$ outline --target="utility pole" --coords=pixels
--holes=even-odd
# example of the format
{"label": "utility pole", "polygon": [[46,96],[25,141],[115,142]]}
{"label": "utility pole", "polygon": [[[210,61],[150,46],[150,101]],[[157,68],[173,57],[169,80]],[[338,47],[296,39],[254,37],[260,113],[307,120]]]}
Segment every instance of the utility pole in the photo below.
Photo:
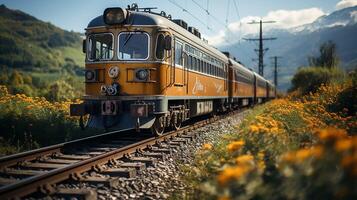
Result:
{"label": "utility pole", "polygon": [[270,57],[272,60],[273,58],[274,66],[274,84],[276,88],[278,85],[278,68],[277,70],[278,66],[278,59],[280,59],[283,57],[275,56],[274,57]]}
{"label": "utility pole", "polygon": [[245,40],[250,41],[259,41],[259,49],[255,49],[256,52],[258,52],[258,62],[259,60],[258,69],[259,70],[258,73],[262,76],[264,76],[264,55],[269,49],[270,48],[266,48],[264,49],[263,41],[270,40],[275,40],[278,38],[263,38],[263,23],[275,23],[275,21],[264,21],[260,20],[259,22],[254,21],[247,24],[259,24],[260,26],[259,38],[247,38],[249,39],[244,38]]}

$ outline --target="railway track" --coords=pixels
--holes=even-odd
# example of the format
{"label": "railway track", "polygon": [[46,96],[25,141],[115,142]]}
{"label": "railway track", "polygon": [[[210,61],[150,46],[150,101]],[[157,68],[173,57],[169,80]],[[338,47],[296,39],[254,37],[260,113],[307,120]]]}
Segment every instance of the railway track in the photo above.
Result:
{"label": "railway track", "polygon": [[[145,134],[140,137],[135,137],[133,133],[115,134],[118,132],[113,132],[60,144],[47,147],[6,157],[0,158],[0,199],[8,199],[30,197],[56,196],[63,197],[76,196],[86,199],[96,199],[96,190],[63,188],[57,187],[59,183],[67,181],[78,182],[84,182],[96,184],[104,184],[110,187],[117,187],[117,177],[125,177],[130,178],[136,176],[137,173],[151,165],[155,165],[157,158],[162,158],[174,148],[178,148],[183,144],[193,140],[197,135],[191,133],[191,131],[222,118],[225,116],[218,116],[200,121],[184,127],[177,131],[171,131],[160,137],[153,137]],[[91,172],[109,175],[105,177],[90,176]]]}

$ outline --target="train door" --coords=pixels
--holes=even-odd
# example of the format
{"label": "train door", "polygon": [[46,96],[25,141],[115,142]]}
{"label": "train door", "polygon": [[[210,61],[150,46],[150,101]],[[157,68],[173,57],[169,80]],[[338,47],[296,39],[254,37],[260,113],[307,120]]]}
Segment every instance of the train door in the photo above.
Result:
{"label": "train door", "polygon": [[254,75],[254,80],[253,87],[254,85],[253,91],[254,89],[253,105],[257,103],[257,86],[258,88],[257,83],[257,78],[255,74]]}
{"label": "train door", "polygon": [[229,60],[228,71],[228,89],[229,103],[232,103],[233,101],[233,83],[234,85],[233,78],[233,70],[231,62]]}
{"label": "train door", "polygon": [[174,47],[175,50],[174,55],[174,86],[177,87],[184,87],[185,85],[185,74],[184,61],[183,46],[183,42],[180,41],[175,38],[175,42]]}

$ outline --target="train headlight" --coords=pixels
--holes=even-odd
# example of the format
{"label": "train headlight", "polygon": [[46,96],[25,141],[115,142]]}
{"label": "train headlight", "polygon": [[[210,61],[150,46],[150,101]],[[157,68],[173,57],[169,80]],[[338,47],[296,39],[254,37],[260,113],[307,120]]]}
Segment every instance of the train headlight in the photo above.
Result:
{"label": "train headlight", "polygon": [[103,16],[104,18],[104,22],[109,25],[112,25],[121,24],[126,20],[128,12],[126,9],[121,8],[117,7],[112,7],[114,8],[109,8],[105,9]]}
{"label": "train headlight", "polygon": [[148,79],[149,75],[149,74],[148,70],[144,69],[140,69],[138,70],[137,70],[135,75],[138,80],[142,81],[146,81]]}
{"label": "train headlight", "polygon": [[118,78],[119,74],[119,68],[115,66],[112,67],[111,66],[108,72],[109,77],[113,79]]}
{"label": "train headlight", "polygon": [[96,80],[96,78],[95,71],[91,70],[86,70],[85,73],[85,78],[87,82],[92,82]]}

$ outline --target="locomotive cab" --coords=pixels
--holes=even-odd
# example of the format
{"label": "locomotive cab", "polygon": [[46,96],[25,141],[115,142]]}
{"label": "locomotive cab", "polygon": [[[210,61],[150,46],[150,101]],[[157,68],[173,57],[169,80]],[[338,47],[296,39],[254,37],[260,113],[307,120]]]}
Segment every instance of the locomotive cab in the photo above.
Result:
{"label": "locomotive cab", "polygon": [[85,94],[83,97],[84,103],[80,104],[71,105],[71,115],[76,116],[83,116],[89,114],[88,124],[80,126],[90,126],[90,127],[121,130],[134,128],[138,129],[149,128],[154,124],[156,116],[167,112],[167,105],[164,104],[160,77],[162,66],[170,62],[171,50],[171,35],[168,30],[154,25],[150,26],[142,26],[143,22],[155,24],[149,21],[145,13],[138,13],[119,8],[110,8],[105,10],[103,15],[96,18],[90,22],[86,30],[86,38],[83,44],[83,50],[86,54],[85,75]]}

